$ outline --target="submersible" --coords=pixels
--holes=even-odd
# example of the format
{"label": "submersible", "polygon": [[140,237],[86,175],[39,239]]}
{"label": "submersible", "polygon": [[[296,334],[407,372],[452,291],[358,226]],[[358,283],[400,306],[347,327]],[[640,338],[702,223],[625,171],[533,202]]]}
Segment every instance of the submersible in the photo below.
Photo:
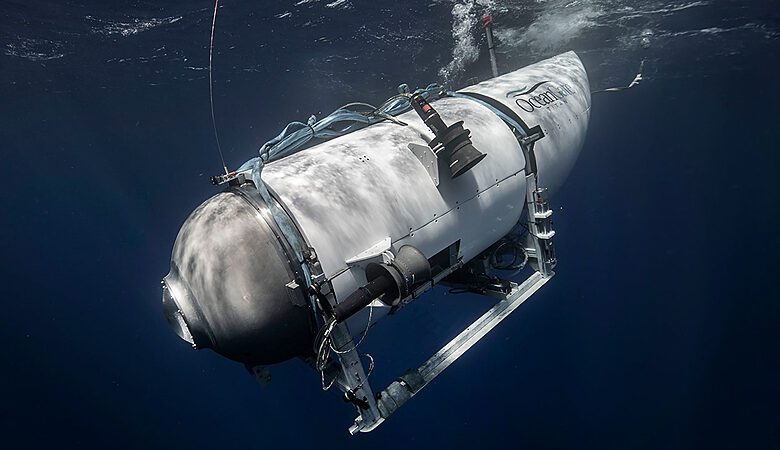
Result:
{"label": "submersible", "polygon": [[[225,178],[224,189],[200,205],[184,222],[173,248],[170,273],[163,280],[163,308],[168,321],[178,335],[197,349],[208,348],[261,374],[265,366],[300,357],[318,371],[324,385],[335,383],[360,413],[351,432],[372,430],[506,315],[552,276],[555,260],[551,214],[546,202],[561,186],[573,166],[585,138],[590,109],[590,90],[586,72],[576,53],[568,52],[429,101],[418,95],[409,95],[410,111],[310,147],[258,168],[249,165]],[[371,324],[394,312],[438,283],[459,284],[489,273],[491,258],[485,256],[520,223],[530,230],[518,246],[535,271],[523,285],[507,282],[504,290],[494,287],[490,293],[501,299],[490,315],[464,332],[462,341],[453,340],[423,366],[406,374],[382,392],[373,393],[354,342]]]}

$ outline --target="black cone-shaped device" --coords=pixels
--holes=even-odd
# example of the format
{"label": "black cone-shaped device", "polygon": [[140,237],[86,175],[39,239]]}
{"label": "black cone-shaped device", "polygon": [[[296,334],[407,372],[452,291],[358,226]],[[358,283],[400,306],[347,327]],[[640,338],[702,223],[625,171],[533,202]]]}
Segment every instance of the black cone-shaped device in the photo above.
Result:
{"label": "black cone-shaped device", "polygon": [[480,152],[473,145],[470,138],[470,130],[463,128],[463,121],[459,121],[449,126],[445,124],[435,109],[420,95],[413,95],[410,99],[413,108],[436,136],[428,145],[434,149],[438,144],[442,144],[449,159],[450,174],[453,179],[465,173],[485,158],[486,154]]}

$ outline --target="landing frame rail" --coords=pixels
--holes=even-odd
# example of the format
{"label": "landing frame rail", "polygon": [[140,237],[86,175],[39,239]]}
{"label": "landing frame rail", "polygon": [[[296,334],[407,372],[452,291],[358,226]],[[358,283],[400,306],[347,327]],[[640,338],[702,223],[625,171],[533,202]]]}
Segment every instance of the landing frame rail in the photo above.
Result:
{"label": "landing frame rail", "polygon": [[510,292],[502,296],[501,300],[445,345],[418,368],[410,370],[378,394],[376,400],[377,411],[370,411],[367,417],[375,417],[378,419],[368,422],[362,415],[357,418],[354,425],[348,430],[352,434],[371,431],[379,425],[457,360],[535,293],[553,277],[553,271],[547,277],[536,271],[521,284],[513,283]]}

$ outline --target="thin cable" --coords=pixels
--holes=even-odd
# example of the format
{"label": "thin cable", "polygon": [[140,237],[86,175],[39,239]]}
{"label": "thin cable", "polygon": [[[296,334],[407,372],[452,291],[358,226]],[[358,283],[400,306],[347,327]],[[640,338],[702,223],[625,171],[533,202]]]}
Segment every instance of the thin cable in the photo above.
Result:
{"label": "thin cable", "polygon": [[[350,103],[343,106],[322,119],[318,120],[315,116],[311,116],[306,123],[296,121],[288,124],[277,136],[263,144],[259,150],[259,157],[263,164],[278,160],[296,152],[301,149],[312,139],[329,139],[346,134],[360,128],[385,120],[390,120],[402,126],[407,124],[393,117],[411,109],[409,98],[412,94],[404,93],[393,96],[377,107],[367,103],[359,102]],[[439,86],[432,84],[423,89],[419,89],[414,92],[429,101],[441,97],[442,90]],[[248,166],[246,162],[238,171]]]}
{"label": "thin cable", "polygon": [[331,339],[330,343],[330,347],[332,351],[338,354],[344,354],[352,351],[358,348],[365,338],[371,326],[371,322],[372,318],[373,308],[372,304],[369,304],[369,311],[367,323],[365,328],[359,341],[355,345],[354,341],[351,341],[353,344],[352,348],[345,350],[339,350],[333,347]]}
{"label": "thin cable", "polygon": [[374,359],[372,355],[368,353],[361,354],[369,358],[369,366],[366,373],[366,377],[352,390],[356,391],[364,386],[373,372],[375,368],[375,363]]}
{"label": "thin cable", "polygon": [[218,150],[225,174],[227,175],[229,172],[226,165],[220,143],[215,119],[213,95],[212,61],[213,59],[213,49],[215,30],[215,26],[217,15],[219,0],[215,0],[215,4],[212,21],[211,33],[209,51],[209,66],[208,70],[209,78],[209,92],[210,106],[213,129]]}
{"label": "thin cable", "polygon": [[325,391],[329,390],[333,385],[336,381],[336,377],[332,378],[330,382],[326,386],[325,381],[325,377],[324,370],[320,372],[321,374],[321,378],[322,390]]}
{"label": "thin cable", "polygon": [[318,332],[318,337],[315,341],[315,348],[317,357],[316,362],[316,366],[318,370],[323,371],[327,362],[327,359],[329,355],[331,333],[336,324],[335,319],[330,319],[323,327],[321,330],[321,334]]}
{"label": "thin cable", "polygon": [[[334,318],[325,323],[315,337],[315,346],[316,356],[315,367],[321,374],[322,389],[325,391],[329,390],[335,382],[336,378],[331,379],[329,384],[325,385],[325,371],[331,351],[340,354],[344,354],[356,350],[365,338],[371,325],[373,306],[369,305],[369,312],[366,327],[360,339],[356,344],[351,340],[352,346],[349,350],[339,350],[333,347],[331,334],[337,324]],[[373,371],[374,365],[374,361],[372,355],[366,354],[371,359],[369,374]],[[362,387],[362,382],[358,387]]]}

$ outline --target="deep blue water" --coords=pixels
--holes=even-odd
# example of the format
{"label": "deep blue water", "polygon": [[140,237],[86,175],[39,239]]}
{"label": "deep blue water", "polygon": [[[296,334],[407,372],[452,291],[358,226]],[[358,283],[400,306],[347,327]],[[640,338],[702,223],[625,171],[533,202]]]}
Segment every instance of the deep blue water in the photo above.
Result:
{"label": "deep blue water", "polygon": [[[489,68],[476,21],[486,9],[493,11],[500,41],[499,65],[504,72],[572,48],[582,56],[594,89],[630,82],[641,59],[646,59],[645,82],[628,91],[594,96],[588,140],[566,185],[554,199],[559,265],[553,281],[374,433],[351,437],[345,432],[355,413],[335,392],[322,393],[317,375],[297,360],[273,368],[274,381],[264,390],[238,365],[207,351],[192,351],[169,330],[161,313],[159,280],[167,272],[171,248],[180,225],[195,206],[215,192],[207,177],[220,171],[208,110],[206,71],[212,2],[93,1],[0,1],[0,138],[5,186],[0,193],[1,396],[0,431],[8,448],[551,448],[779,448],[780,289],[777,282],[780,112],[780,7],[772,1],[639,2],[597,1],[478,2],[452,1],[245,2],[223,0],[215,41],[215,110],[228,165],[236,167],[285,124],[356,99],[379,103],[402,82],[421,86],[433,81],[460,87],[488,76]],[[363,345],[378,361],[372,383],[378,388],[431,353],[489,305],[483,298],[435,293],[375,327]]]}

